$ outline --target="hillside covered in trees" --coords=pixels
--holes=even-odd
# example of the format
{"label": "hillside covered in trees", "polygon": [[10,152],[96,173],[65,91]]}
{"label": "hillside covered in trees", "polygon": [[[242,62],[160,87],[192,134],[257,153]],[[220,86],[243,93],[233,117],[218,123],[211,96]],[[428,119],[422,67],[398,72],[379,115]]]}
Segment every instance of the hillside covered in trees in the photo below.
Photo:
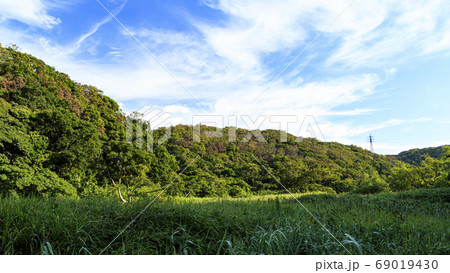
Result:
{"label": "hillside covered in trees", "polygon": [[419,149],[414,149],[406,151],[404,151],[395,156],[397,159],[405,162],[409,164],[417,166],[421,164],[423,160],[429,156],[435,159],[440,159],[444,154],[445,150],[445,146],[440,146],[438,147],[434,147]]}
{"label": "hillside covered in trees", "polygon": [[[0,195],[26,196],[33,195],[53,196],[58,195],[81,197],[94,195],[107,196],[118,196],[125,202],[144,196],[151,195],[170,184],[181,170],[186,169],[163,194],[171,196],[245,196],[261,193],[284,191],[282,186],[267,172],[273,173],[291,192],[321,191],[335,193],[351,192],[368,193],[387,191],[399,191],[425,187],[449,186],[449,149],[444,147],[440,158],[427,158],[415,167],[394,158],[372,153],[359,147],[320,141],[308,138],[300,141],[293,135],[287,135],[287,141],[280,142],[280,131],[268,130],[260,132],[266,141],[259,142],[251,131],[237,128],[224,128],[220,137],[204,133],[210,131],[217,131],[217,128],[202,126],[199,141],[194,141],[194,126],[178,125],[170,128],[171,135],[161,146],[156,141],[165,134],[167,127],[154,130],[153,151],[147,150],[147,139],[137,139],[136,135],[132,136],[134,140],[144,142],[139,145],[127,144],[127,124],[135,127],[141,122],[146,130],[151,126],[135,114],[127,117],[120,109],[117,103],[95,87],[74,82],[69,77],[30,55],[22,53],[13,48],[0,48]],[[236,141],[230,142],[227,136],[228,130],[236,130]]]}

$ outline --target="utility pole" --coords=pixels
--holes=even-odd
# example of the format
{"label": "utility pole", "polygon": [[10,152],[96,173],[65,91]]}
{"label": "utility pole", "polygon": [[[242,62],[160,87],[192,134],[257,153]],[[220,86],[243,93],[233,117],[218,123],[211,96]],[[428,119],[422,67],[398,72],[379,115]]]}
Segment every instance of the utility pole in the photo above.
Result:
{"label": "utility pole", "polygon": [[373,154],[374,150],[373,146],[374,140],[374,139],[372,135],[369,135],[368,140],[368,141],[370,144],[370,150]]}

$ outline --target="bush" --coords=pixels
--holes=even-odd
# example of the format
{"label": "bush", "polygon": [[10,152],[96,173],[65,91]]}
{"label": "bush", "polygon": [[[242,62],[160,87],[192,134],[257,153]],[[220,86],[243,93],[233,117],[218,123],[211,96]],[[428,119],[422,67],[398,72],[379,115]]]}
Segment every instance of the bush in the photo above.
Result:
{"label": "bush", "polygon": [[351,178],[345,178],[347,179],[333,181],[331,185],[331,187],[337,192],[335,193],[351,192],[355,187],[356,182]]}
{"label": "bush", "polygon": [[413,188],[413,184],[416,185],[420,183],[418,180],[418,175],[416,175],[416,173],[415,169],[399,168],[397,168],[393,170],[393,174],[389,176],[389,186],[392,190],[397,191],[405,191],[410,190]]}
{"label": "bush", "polygon": [[446,187],[450,187],[450,172],[447,174],[441,175],[436,181],[434,187],[439,188]]}
{"label": "bush", "polygon": [[389,190],[389,186],[387,182],[382,179],[378,177],[373,177],[371,178],[363,181],[357,186],[355,191],[356,193],[365,194],[370,194],[382,192],[387,191]]}
{"label": "bush", "polygon": [[322,192],[327,193],[336,194],[336,192],[333,188],[324,186],[320,184],[311,184],[307,186],[307,191],[310,192]]}

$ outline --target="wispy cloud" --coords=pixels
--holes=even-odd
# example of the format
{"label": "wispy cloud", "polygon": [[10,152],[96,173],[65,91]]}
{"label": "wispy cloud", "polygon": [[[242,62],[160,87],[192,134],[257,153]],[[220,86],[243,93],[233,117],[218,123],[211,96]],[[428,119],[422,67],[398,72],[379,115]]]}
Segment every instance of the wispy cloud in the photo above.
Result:
{"label": "wispy cloud", "polygon": [[[85,40],[87,39],[97,32],[100,27],[109,22],[114,18],[108,14],[103,20],[93,25],[91,29],[80,37],[77,40],[71,47],[67,52],[68,54],[73,53],[77,51]],[[127,2],[125,1],[117,8],[112,11],[112,12],[115,16],[119,14],[122,10],[126,4]]]}
{"label": "wispy cloud", "polygon": [[61,20],[48,14],[48,5],[42,0],[24,0],[16,1],[4,0],[0,0],[0,21],[11,20],[16,20],[28,25],[35,26],[41,28],[50,29],[57,25],[61,23]]}
{"label": "wispy cloud", "polygon": [[377,124],[370,124],[355,126],[352,122],[340,123],[334,123],[323,121],[320,124],[321,129],[326,137],[328,138],[337,140],[341,142],[350,144],[352,141],[349,139],[352,137],[377,131],[385,128],[398,126],[403,124],[407,121],[399,119],[390,119]]}
{"label": "wispy cloud", "polygon": [[377,28],[363,33],[355,32],[342,36],[343,41],[338,48],[327,61],[328,66],[338,63],[346,66],[355,68],[362,67],[379,67],[388,63],[392,64],[404,62],[412,58],[450,49],[449,31],[450,21],[448,14],[450,11],[448,4],[444,1],[436,0],[438,1],[415,2],[380,1],[381,8],[386,10]]}

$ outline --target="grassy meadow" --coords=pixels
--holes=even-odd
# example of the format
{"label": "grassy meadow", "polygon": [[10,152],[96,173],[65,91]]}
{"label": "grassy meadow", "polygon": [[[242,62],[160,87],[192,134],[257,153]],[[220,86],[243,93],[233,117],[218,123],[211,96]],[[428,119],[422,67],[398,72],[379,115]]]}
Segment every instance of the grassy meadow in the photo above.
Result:
{"label": "grassy meadow", "polygon": [[[344,248],[337,242],[289,195],[268,195],[241,199],[197,198],[159,198],[105,250],[104,254],[335,254],[348,254]],[[450,188],[424,189],[409,192],[368,195],[347,194],[343,195],[323,194],[304,194],[296,196],[330,231],[352,254],[450,254]],[[115,200],[104,198],[71,199],[63,198],[46,198],[0,198],[0,254],[99,254],[149,203],[151,199],[138,201],[130,204],[123,204]]]}

